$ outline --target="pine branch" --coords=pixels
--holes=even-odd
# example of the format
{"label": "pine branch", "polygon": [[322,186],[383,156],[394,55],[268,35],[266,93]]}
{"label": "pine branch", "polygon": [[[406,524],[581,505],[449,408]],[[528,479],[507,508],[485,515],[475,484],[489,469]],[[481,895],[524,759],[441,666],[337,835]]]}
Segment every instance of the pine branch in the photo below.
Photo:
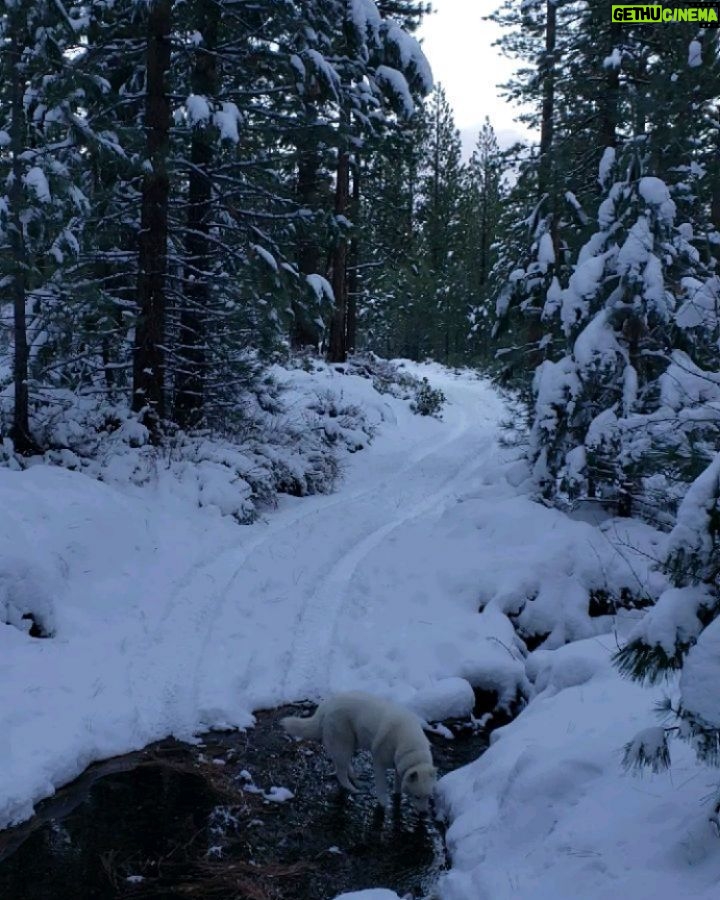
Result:
{"label": "pine branch", "polygon": [[692,645],[688,642],[677,644],[674,653],[669,654],[659,645],[646,645],[639,639],[630,643],[614,654],[613,661],[622,675],[645,684],[654,684],[667,677],[673,672],[681,669],[686,655]]}
{"label": "pine branch", "polygon": [[638,733],[633,740],[625,744],[622,764],[625,769],[640,770],[649,766],[655,773],[668,769],[671,763],[667,738],[668,732],[675,730],[656,726],[644,730]]}

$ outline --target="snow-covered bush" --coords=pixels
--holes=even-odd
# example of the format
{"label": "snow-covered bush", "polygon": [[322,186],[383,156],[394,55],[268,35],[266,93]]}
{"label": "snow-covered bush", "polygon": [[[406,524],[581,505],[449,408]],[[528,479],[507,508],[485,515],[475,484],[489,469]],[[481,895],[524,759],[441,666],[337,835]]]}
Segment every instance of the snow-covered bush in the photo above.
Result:
{"label": "snow-covered bush", "polygon": [[389,394],[397,398],[409,401],[411,410],[420,415],[439,416],[446,399],[442,391],[432,387],[426,377],[419,378],[402,368],[404,364],[383,359],[372,353],[362,353],[352,356],[348,362],[347,371],[352,374],[356,374],[372,379],[373,387],[381,394]]}
{"label": "snow-covered bush", "polygon": [[446,399],[442,391],[431,386],[427,378],[423,377],[421,385],[417,389],[414,400],[410,404],[411,409],[419,415],[439,417],[443,405]]}
{"label": "snow-covered bush", "polygon": [[[227,411],[226,422],[233,426],[224,433],[167,431],[161,444],[153,443],[147,428],[124,403],[98,402],[96,395],[60,389],[46,392],[43,404],[34,411],[33,432],[46,449],[44,462],[90,475],[108,483],[142,486],[157,482],[160,472],[167,472],[199,506],[213,507],[243,523],[254,520],[262,509],[274,504],[279,493],[298,496],[333,491],[340,469],[339,458],[368,446],[374,430],[364,410],[344,398],[341,384],[329,379],[326,367],[301,386],[292,383],[292,372],[278,368],[237,400],[234,409]],[[7,446],[0,464],[18,466],[24,464]]]}

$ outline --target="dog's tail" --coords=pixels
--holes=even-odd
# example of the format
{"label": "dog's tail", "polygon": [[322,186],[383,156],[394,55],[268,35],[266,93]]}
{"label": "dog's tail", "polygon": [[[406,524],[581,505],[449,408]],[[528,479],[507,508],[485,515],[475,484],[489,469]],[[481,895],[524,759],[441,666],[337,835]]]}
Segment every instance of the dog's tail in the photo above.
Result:
{"label": "dog's tail", "polygon": [[322,715],[318,709],[312,716],[304,718],[296,717],[286,717],[280,720],[280,723],[287,733],[296,738],[303,739],[320,740],[322,731]]}

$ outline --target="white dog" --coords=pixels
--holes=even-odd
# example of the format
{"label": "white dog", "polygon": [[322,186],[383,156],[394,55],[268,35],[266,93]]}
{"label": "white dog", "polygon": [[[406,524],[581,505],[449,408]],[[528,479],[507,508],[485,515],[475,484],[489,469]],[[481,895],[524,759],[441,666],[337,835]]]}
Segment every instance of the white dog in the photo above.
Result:
{"label": "white dog", "polygon": [[286,717],[281,720],[281,725],[291,735],[297,738],[321,740],[335,767],[338,780],[342,787],[351,792],[358,792],[351,761],[356,750],[364,749],[372,752],[376,794],[379,802],[384,805],[389,801],[385,771],[391,767],[395,772],[395,794],[406,793],[416,808],[421,811],[427,810],[429,798],[434,790],[437,774],[433,764],[429,742],[424,733],[419,718],[410,711],[396,704],[367,693],[358,691],[339,694],[321,703],[310,718]]}

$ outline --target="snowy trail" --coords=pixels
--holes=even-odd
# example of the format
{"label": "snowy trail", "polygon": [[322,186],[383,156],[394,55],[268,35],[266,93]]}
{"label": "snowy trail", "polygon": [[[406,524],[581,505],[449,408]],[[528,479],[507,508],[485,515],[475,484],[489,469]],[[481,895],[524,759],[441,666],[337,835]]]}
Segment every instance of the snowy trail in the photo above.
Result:
{"label": "snowy trail", "polygon": [[[463,584],[447,577],[449,544],[435,533],[438,520],[453,522],[459,493],[482,491],[485,466],[496,472],[498,421],[507,411],[488,383],[433,367],[427,374],[448,397],[442,421],[414,416],[404,402],[376,394],[367,380],[329,375],[333,388],[351,401],[366,404],[384,423],[370,448],[347,458],[337,494],[304,498],[287,497],[265,519],[245,528],[193,506],[166,481],[136,497],[68,471],[41,467],[22,474],[0,473],[5,502],[16,511],[17,528],[39,549],[54,578],[58,633],[52,641],[34,641],[12,628],[0,629],[0,827],[31,815],[32,804],[81,772],[92,761],[136,749],[169,734],[187,738],[206,727],[249,726],[253,710],[353,686],[404,697],[458,672],[459,659],[474,667],[488,646],[477,638],[477,555],[470,551],[472,533],[451,565]],[[429,621],[442,624],[434,638]]]}
{"label": "snowy trail", "polygon": [[[494,447],[496,420],[503,408],[484,384],[455,383],[450,377],[442,386],[450,400],[443,422],[421,429],[410,448],[393,443],[355,459],[356,465],[338,495],[293,501],[263,524],[243,531],[237,545],[215,554],[183,576],[182,585],[174,584],[153,631],[136,657],[133,693],[141,696],[148,682],[165,684],[148,716],[172,722],[175,732],[196,728],[198,717],[207,724],[243,722],[243,710],[309,696],[321,696],[332,688],[336,622],[342,617],[347,591],[357,567],[387,536],[411,522],[450,503]],[[191,608],[190,617],[175,612]]]}
{"label": "snowy trail", "polygon": [[[400,509],[384,524],[378,525],[377,517],[373,517],[371,529],[351,550],[344,553],[308,597],[299,614],[290,664],[283,681],[286,691],[295,691],[298,698],[319,692],[324,695],[331,686],[336,643],[336,625],[347,602],[347,594],[355,572],[371,551],[393,533],[430,512],[434,512],[456,499],[457,490],[466,487],[469,478],[481,468],[485,457],[494,447],[493,435],[486,435],[473,446],[473,439],[477,438],[471,409],[458,402],[460,395],[456,390],[454,398],[462,420],[450,439],[437,448],[425,453],[404,469],[402,476],[414,481],[413,500],[403,500]],[[444,458],[456,441],[462,448],[460,463],[454,460],[449,475],[439,488],[428,493],[425,472],[418,473],[418,467],[440,454]],[[382,508],[383,516],[388,506],[385,482],[371,490],[372,500],[379,500],[382,491],[384,502]],[[471,394],[462,398],[466,403],[477,404],[477,397]],[[469,461],[465,450],[471,451]],[[391,506],[396,498],[390,498]]]}

